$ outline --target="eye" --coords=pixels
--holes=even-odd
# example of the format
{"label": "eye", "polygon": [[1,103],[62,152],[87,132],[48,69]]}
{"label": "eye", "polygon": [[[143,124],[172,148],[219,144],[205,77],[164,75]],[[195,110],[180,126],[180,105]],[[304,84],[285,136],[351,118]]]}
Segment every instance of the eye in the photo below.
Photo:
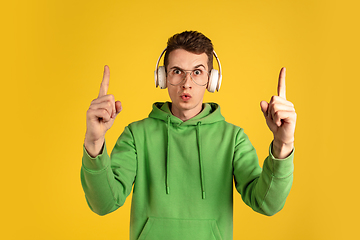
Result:
{"label": "eye", "polygon": [[202,74],[202,70],[198,69],[197,69],[193,71],[193,74],[196,75],[201,75]]}
{"label": "eye", "polygon": [[182,74],[182,71],[179,69],[175,69],[172,71],[174,75],[178,75]]}

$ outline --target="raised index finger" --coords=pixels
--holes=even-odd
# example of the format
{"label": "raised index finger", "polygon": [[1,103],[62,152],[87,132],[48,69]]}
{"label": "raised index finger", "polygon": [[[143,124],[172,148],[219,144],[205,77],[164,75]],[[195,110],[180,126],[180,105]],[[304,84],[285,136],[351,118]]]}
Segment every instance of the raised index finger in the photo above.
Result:
{"label": "raised index finger", "polygon": [[282,98],[286,99],[286,90],[285,83],[286,69],[287,68],[283,67],[280,72],[278,84],[278,96],[282,97]]}
{"label": "raised index finger", "polygon": [[99,95],[98,97],[101,97],[107,95],[108,87],[109,86],[110,72],[109,67],[106,65],[105,64],[104,70],[103,77],[100,88]]}

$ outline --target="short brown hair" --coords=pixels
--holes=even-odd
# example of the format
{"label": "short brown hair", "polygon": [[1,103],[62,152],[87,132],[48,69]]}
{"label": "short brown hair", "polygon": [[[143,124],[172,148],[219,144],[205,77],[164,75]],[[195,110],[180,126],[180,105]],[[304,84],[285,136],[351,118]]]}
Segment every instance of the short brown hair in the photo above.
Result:
{"label": "short brown hair", "polygon": [[187,51],[192,53],[199,54],[205,53],[208,57],[208,71],[211,71],[213,67],[213,45],[210,39],[201,33],[196,31],[185,31],[174,35],[168,39],[166,52],[164,58],[165,71],[169,62],[168,58],[171,51],[178,49],[183,49]]}

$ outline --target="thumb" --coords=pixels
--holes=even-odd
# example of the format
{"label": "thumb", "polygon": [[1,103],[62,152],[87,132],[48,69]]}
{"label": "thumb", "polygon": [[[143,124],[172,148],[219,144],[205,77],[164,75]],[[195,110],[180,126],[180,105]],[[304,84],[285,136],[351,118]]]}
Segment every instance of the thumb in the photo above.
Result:
{"label": "thumb", "polygon": [[122,110],[122,105],[120,101],[117,101],[115,102],[116,114],[119,114]]}
{"label": "thumb", "polygon": [[267,115],[267,112],[269,104],[265,101],[261,101],[260,104],[261,110],[266,118]]}

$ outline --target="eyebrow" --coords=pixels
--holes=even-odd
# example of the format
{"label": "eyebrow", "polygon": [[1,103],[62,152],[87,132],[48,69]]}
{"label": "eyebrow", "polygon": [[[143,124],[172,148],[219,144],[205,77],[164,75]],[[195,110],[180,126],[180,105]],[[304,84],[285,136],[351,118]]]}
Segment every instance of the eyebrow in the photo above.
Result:
{"label": "eyebrow", "polygon": [[[195,69],[202,67],[206,70],[206,67],[202,64],[198,64],[200,65],[196,65],[196,66],[192,68]],[[169,69],[176,69],[185,70],[177,66],[174,66]]]}

